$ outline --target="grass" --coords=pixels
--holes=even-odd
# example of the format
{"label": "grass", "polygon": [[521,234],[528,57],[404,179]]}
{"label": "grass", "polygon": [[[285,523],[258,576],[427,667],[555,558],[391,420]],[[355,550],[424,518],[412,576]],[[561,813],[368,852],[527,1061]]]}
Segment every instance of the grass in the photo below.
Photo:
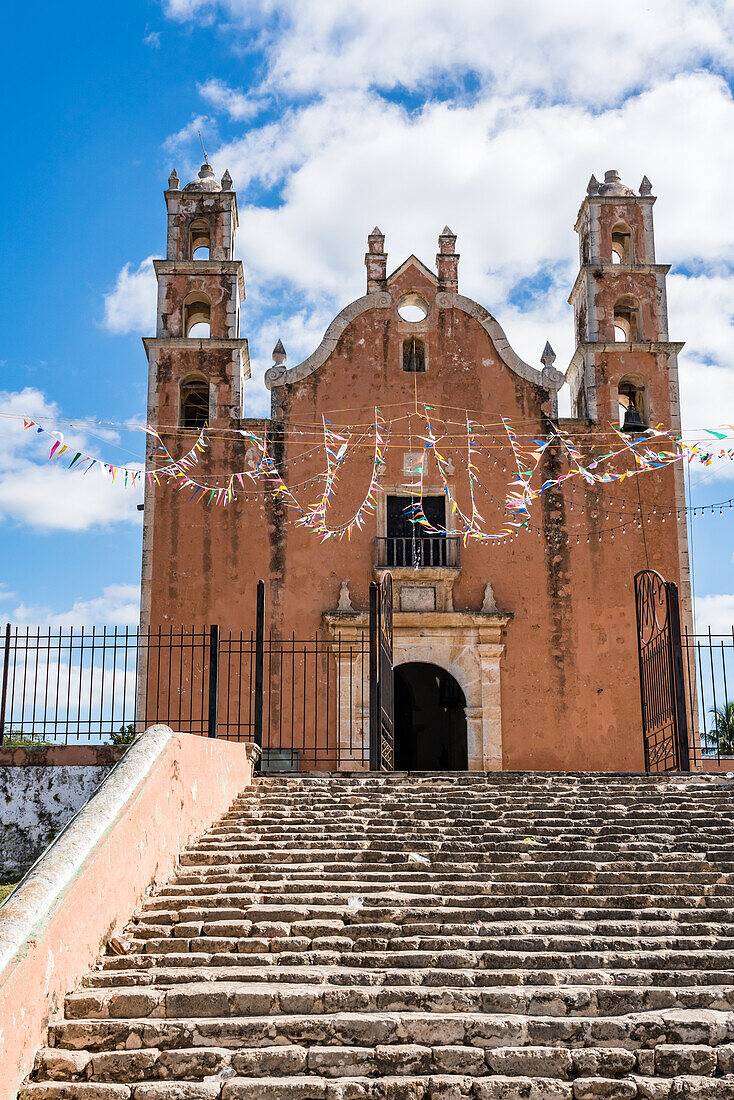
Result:
{"label": "grass", "polygon": [[4,902],[10,893],[14,888],[16,884],[12,883],[8,883],[4,884],[0,883],[0,905]]}

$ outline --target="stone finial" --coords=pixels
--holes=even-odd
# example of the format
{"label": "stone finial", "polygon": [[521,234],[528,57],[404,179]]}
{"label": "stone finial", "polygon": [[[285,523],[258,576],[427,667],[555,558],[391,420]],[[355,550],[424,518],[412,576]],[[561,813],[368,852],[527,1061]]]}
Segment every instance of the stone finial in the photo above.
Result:
{"label": "stone finial", "polygon": [[221,185],[215,178],[212,166],[206,161],[201,166],[196,180],[190,182],[184,187],[184,191],[189,192],[221,192]]}
{"label": "stone finial", "polygon": [[178,190],[180,186],[180,181],[176,171],[174,167],[168,179],[168,190]]}
{"label": "stone finial", "polygon": [[599,182],[596,178],[594,174],[592,174],[587,185],[587,195],[595,195],[599,193]]}
{"label": "stone finial", "polygon": [[652,186],[651,182],[648,177],[644,175],[640,183],[639,188],[639,194],[642,196],[647,196],[651,194],[652,190]]}
{"label": "stone finial", "polygon": [[221,179],[221,186],[223,191],[232,191],[232,178],[228,170],[225,170],[225,172]]}
{"label": "stone finial", "polygon": [[548,341],[547,340],[540,358],[541,361],[545,367],[552,367],[556,359],[556,354]]}
{"label": "stone finial", "polygon": [[457,236],[451,232],[449,227],[445,226],[438,239],[439,252],[436,257],[436,264],[440,291],[454,293],[458,292],[458,266],[459,256],[455,250]]}
{"label": "stone finial", "polygon": [[365,256],[365,263],[367,270],[367,294],[386,289],[387,275],[387,254],[384,249],[385,236],[376,225],[372,232],[368,236],[368,250]]}
{"label": "stone finial", "polygon": [[481,609],[482,612],[497,612],[498,610],[491,582],[487,581],[485,587],[483,601]]}
{"label": "stone finial", "polygon": [[350,596],[347,580],[343,580],[341,583],[337,607],[337,611],[344,612],[350,612],[354,611]]}
{"label": "stone finial", "polygon": [[373,230],[368,236],[368,248],[371,253],[378,254],[382,254],[384,250],[385,235],[381,231],[379,227],[375,226]]}
{"label": "stone finial", "polygon": [[616,170],[606,170],[604,177],[604,182],[599,187],[599,192],[600,196],[619,197],[634,196],[634,192],[622,183],[620,173]]}
{"label": "stone finial", "polygon": [[285,363],[287,358],[286,351],[282,342],[279,338],[272,353],[273,362],[278,365],[281,365]]}

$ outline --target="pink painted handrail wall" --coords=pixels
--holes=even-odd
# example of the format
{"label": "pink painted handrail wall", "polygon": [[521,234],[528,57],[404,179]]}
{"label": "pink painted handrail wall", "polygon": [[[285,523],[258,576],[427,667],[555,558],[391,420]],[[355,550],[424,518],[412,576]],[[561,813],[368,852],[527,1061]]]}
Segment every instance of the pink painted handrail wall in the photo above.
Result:
{"label": "pink painted handrail wall", "polygon": [[253,746],[176,733],[158,725],[140,736],[64,833],[52,845],[0,911],[0,1098],[14,1100],[19,1086],[32,1067],[36,1049],[45,1044],[48,1021],[62,1008],[65,994],[78,985],[99,954],[109,935],[126,924],[152,884],[170,879],[182,849],[226,812],[236,795],[251,783],[256,751]]}

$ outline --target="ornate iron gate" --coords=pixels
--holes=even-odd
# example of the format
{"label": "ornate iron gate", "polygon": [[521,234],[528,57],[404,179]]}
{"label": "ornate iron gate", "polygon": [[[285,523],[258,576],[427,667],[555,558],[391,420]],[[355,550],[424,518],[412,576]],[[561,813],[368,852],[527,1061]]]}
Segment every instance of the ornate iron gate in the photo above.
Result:
{"label": "ornate iron gate", "polygon": [[677,586],[672,582],[667,582],[654,570],[643,570],[635,576],[635,591],[643,734],[646,771],[662,772],[671,770],[690,771],[690,766],[678,595]]}
{"label": "ornate iron gate", "polygon": [[394,767],[394,715],[393,634],[393,591],[391,573],[386,573],[380,582],[370,582],[369,632],[370,644],[370,706],[369,723],[370,745],[370,770],[392,771]]}

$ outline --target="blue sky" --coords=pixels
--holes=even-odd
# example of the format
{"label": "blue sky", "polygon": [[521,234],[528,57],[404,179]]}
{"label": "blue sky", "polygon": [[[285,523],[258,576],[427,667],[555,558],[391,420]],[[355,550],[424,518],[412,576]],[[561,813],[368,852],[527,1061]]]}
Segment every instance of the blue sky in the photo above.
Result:
{"label": "blue sky", "polygon": [[[247,413],[262,414],[268,405],[260,379],[279,335],[293,363],[314,349],[334,312],[363,290],[365,236],[376,222],[386,233],[391,268],[412,251],[432,263],[437,234],[447,222],[459,236],[461,289],[496,313],[517,352],[534,365],[549,338],[564,369],[572,353],[572,316],[566,301],[577,261],[573,223],[590,174],[615,167],[633,188],[646,172],[659,199],[655,209],[658,260],[674,264],[669,281],[670,336],[688,341],[680,364],[688,429],[734,420],[734,235],[730,167],[734,160],[734,4],[715,0],[668,0],[648,4],[525,0],[402,1],[234,0],[132,1],[123,6],[78,2],[71,9],[47,2],[15,8],[13,40],[3,67],[6,119],[6,320],[0,352],[0,412],[76,421],[69,438],[115,462],[142,457],[142,435],[129,428],[144,419],[146,362],[139,336],[153,331],[154,287],[151,259],[164,249],[164,184],[174,164],[185,183],[201,163],[196,130],[201,128],[217,174],[229,168],[240,196],[240,252],[248,279],[242,331],[250,340],[254,377],[246,398]],[[0,616],[22,623],[135,622],[140,555],[138,498],[98,479],[77,477],[45,465],[39,444],[7,416],[0,421]],[[702,617],[711,622],[734,622],[733,520],[719,517],[695,520],[696,579]],[[696,475],[696,502],[734,497],[734,464]]]}

